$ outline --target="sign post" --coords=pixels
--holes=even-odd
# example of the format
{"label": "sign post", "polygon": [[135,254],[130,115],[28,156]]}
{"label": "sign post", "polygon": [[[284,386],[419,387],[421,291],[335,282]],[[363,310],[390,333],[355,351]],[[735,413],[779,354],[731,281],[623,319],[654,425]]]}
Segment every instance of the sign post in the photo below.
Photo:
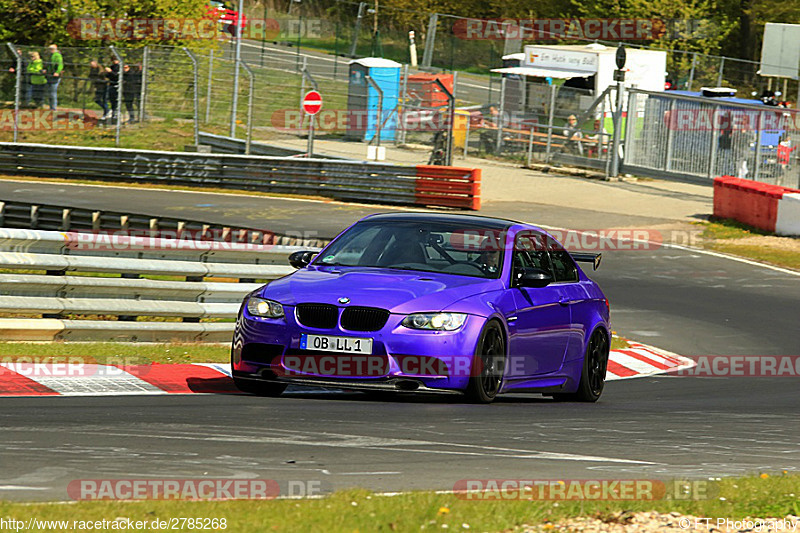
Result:
{"label": "sign post", "polygon": [[[612,141],[613,152],[612,153],[610,177],[617,177],[619,173],[621,140],[621,134],[623,113],[624,97],[624,87],[625,73],[624,69],[626,62],[626,52],[624,46],[620,45],[617,49],[615,58],[617,68],[614,73],[614,79],[617,83],[617,98],[614,119],[614,127]],[[628,121],[634,120],[631,114],[631,110],[628,110]]]}
{"label": "sign post", "polygon": [[320,93],[314,90],[313,90],[306,93],[302,102],[302,109],[309,117],[309,128],[307,157],[311,158],[313,156],[314,126],[315,115],[322,109],[322,97]]}

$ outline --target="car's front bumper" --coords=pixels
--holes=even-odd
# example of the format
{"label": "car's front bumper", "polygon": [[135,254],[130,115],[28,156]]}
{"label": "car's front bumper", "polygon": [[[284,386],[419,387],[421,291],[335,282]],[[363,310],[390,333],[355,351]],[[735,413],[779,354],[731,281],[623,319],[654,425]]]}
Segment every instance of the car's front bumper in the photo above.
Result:
{"label": "car's front bumper", "polygon": [[[392,315],[381,330],[372,332],[347,331],[339,327],[323,330],[305,327],[296,322],[292,308],[287,306],[283,319],[266,319],[250,316],[244,309],[237,322],[232,351],[232,371],[237,378],[279,381],[311,385],[397,391],[440,392],[463,390],[468,384],[477,343],[486,318],[470,315],[462,327],[455,332],[415,330],[400,325],[404,315]],[[372,339],[372,353],[362,355],[300,349],[301,336],[305,334]]]}

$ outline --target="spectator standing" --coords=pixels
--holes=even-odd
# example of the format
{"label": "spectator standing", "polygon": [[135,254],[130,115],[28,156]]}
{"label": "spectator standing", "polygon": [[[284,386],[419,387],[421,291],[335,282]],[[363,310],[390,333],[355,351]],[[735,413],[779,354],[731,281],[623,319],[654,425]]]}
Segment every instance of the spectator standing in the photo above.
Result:
{"label": "spectator standing", "polygon": [[42,105],[44,98],[44,89],[47,82],[47,78],[45,74],[44,64],[38,52],[32,51],[29,55],[30,59],[27,70],[32,88],[32,99],[36,108],[40,107]]}
{"label": "spectator standing", "polygon": [[119,106],[118,95],[120,68],[120,62],[115,56],[112,60],[112,66],[105,68],[105,74],[107,81],[107,85],[108,103],[110,107],[111,115],[112,119],[116,118]]}
{"label": "spectator standing", "polygon": [[[583,137],[582,132],[578,130],[577,119],[576,115],[571,115],[568,117],[567,128],[563,130],[563,136],[570,139],[567,143],[566,148],[571,152],[576,152],[583,157],[583,147],[581,141]],[[570,133],[572,133],[571,139],[570,137]]]}
{"label": "spectator standing", "polygon": [[98,62],[94,60],[90,62],[89,76],[89,80],[94,91],[94,101],[103,111],[102,120],[110,118],[110,110],[108,104],[108,81],[105,74],[105,70]]}
{"label": "spectator standing", "polygon": [[136,122],[135,113],[135,98],[138,91],[137,75],[135,70],[131,68],[131,66],[126,64],[123,68],[123,98],[125,105],[125,107],[129,117],[128,122],[131,123]]}
{"label": "spectator standing", "polygon": [[60,83],[62,74],[64,68],[62,55],[55,44],[51,44],[48,48],[50,54],[50,58],[47,70],[48,81],[49,85],[50,108],[53,112],[57,109],[58,97],[57,98],[58,87]]}

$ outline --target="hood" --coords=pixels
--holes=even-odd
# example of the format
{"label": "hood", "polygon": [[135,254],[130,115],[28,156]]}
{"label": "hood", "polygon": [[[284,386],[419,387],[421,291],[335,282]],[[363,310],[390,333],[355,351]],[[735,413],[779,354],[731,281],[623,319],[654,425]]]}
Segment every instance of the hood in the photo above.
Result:
{"label": "hood", "polygon": [[398,314],[443,310],[457,301],[478,294],[499,289],[502,285],[501,280],[415,271],[404,271],[376,268],[348,267],[344,268],[312,266],[270,283],[261,290],[261,296],[292,306],[302,303],[323,303],[341,306],[337,299],[344,297],[351,299],[347,305],[383,308]]}

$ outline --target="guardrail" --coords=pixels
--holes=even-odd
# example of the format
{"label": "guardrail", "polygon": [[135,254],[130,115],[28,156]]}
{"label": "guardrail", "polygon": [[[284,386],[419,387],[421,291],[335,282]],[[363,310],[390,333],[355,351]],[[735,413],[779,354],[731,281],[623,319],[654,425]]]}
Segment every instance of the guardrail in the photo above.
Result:
{"label": "guardrail", "polygon": [[378,163],[302,158],[287,158],[216,154],[207,154],[30,144],[0,143],[0,172],[34,176],[171,184],[320,196],[343,200],[367,201],[389,204],[409,204],[452,207],[475,210],[480,209],[480,170],[454,167],[404,166]]}
{"label": "guardrail", "polygon": [[67,231],[99,231],[112,232],[116,230],[135,232],[144,232],[154,235],[159,232],[189,233],[199,236],[201,240],[217,240],[256,244],[317,247],[321,247],[327,244],[328,240],[307,238],[297,235],[278,234],[264,230],[227,226],[220,224],[212,224],[199,221],[131,213],[127,213],[8,200],[0,200],[0,227],[10,228]]}
{"label": "guardrail", "polygon": [[[199,144],[210,147],[213,153],[238,154],[245,154],[247,147],[247,141],[243,139],[239,139],[231,137],[218,135],[205,132],[199,132]],[[250,155],[278,157],[298,157],[305,156],[306,151],[258,142],[250,142]],[[318,153],[314,155],[316,159],[325,159],[351,161],[356,161],[345,157]]]}
{"label": "guardrail", "polygon": [[[288,254],[298,250],[311,248],[138,236],[101,236],[91,233],[44,231],[0,228],[0,313],[11,317],[0,319],[0,339],[31,340],[144,340],[164,342],[179,340],[211,340],[224,342],[230,340],[233,324],[243,297],[264,283],[256,281],[274,279],[295,271],[287,262]],[[118,320],[74,319],[73,315],[84,316],[114,316]],[[186,280],[147,279],[140,276],[170,276]],[[181,318],[183,322],[153,321],[155,317]],[[208,319],[223,320],[228,322],[199,322]],[[33,320],[29,315],[42,315]],[[107,277],[110,273],[123,277]]]}

